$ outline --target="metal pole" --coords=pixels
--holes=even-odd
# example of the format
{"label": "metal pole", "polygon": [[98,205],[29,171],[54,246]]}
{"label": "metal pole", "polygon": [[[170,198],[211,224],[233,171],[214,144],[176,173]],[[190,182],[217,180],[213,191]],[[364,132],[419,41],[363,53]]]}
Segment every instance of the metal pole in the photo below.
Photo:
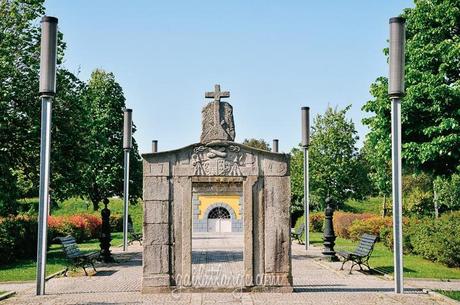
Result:
{"label": "metal pole", "polygon": [[392,173],[393,177],[392,181],[393,195],[393,203],[394,241],[394,257],[395,291],[397,293],[403,293],[403,259],[402,252],[403,254],[402,243],[402,182],[401,169],[402,171],[401,162],[401,102],[399,98],[394,98],[392,101]]}
{"label": "metal pole", "polygon": [[50,156],[51,144],[51,128],[52,98],[55,94],[56,90],[56,60],[57,38],[57,27],[58,19],[54,17],[44,16],[41,21],[41,38],[40,61],[40,74],[39,91],[41,98],[41,126],[40,149],[40,169],[39,192],[38,240],[37,241],[37,262],[36,285],[36,295],[45,295],[46,260],[47,258],[47,239],[49,207]]}
{"label": "metal pole", "polygon": [[39,199],[38,239],[37,256],[37,276],[36,295],[45,295],[46,260],[47,258],[47,227],[49,211],[48,201],[49,191],[50,169],[49,162],[50,164],[51,134],[51,121],[52,97],[42,97],[41,102],[42,106],[41,117],[40,170]]}
{"label": "metal pole", "polygon": [[279,140],[277,139],[273,139],[272,152],[278,153],[279,151]]}
{"label": "metal pole", "polygon": [[129,212],[128,214],[129,204],[129,156],[130,152],[129,149],[125,149],[124,152],[124,203],[123,224],[123,251],[126,251],[128,247],[128,218]]}
{"label": "metal pole", "polygon": [[128,247],[128,219],[129,189],[129,153],[132,147],[132,109],[124,109],[123,139],[124,159],[124,192],[123,190],[124,198],[124,202],[123,225],[123,251],[126,251]]}
{"label": "metal pole", "polygon": [[309,107],[302,107],[301,110],[302,142],[301,143],[304,153],[304,162],[303,166],[304,178],[304,210],[305,242],[305,249],[308,250],[310,238],[309,229],[309,222],[310,224],[309,215],[309,163],[309,157],[308,150],[310,142],[310,126]]}
{"label": "metal pole", "polygon": [[305,249],[308,250],[310,238],[309,229],[309,214],[310,216],[309,209],[309,155],[308,146],[307,146],[304,149],[304,198],[305,224],[304,222],[305,228]]}
{"label": "metal pole", "polygon": [[388,93],[392,100],[392,114],[391,124],[392,138],[392,185],[393,207],[394,260],[395,293],[403,293],[403,256],[402,233],[402,173],[401,150],[401,98],[404,94],[404,72],[405,50],[405,20],[400,17],[390,18],[390,29],[389,68],[390,66]]}

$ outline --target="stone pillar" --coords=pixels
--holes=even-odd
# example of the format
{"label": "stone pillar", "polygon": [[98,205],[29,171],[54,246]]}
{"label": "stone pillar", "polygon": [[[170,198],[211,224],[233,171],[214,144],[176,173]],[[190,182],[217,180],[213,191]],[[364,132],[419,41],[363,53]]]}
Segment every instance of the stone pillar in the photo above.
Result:
{"label": "stone pillar", "polygon": [[164,290],[165,287],[169,287],[171,283],[170,253],[171,249],[169,217],[169,194],[170,190],[169,183],[169,178],[165,176],[149,176],[144,178],[144,216],[143,239],[143,292],[158,292]]}

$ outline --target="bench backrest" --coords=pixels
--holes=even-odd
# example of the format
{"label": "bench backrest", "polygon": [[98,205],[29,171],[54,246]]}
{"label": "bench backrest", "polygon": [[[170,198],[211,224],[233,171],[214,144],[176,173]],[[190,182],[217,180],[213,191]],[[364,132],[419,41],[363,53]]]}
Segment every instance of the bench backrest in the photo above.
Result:
{"label": "bench backrest", "polygon": [[300,236],[303,232],[305,228],[305,224],[303,222],[297,229],[295,232],[295,234],[296,234]]}
{"label": "bench backrest", "polygon": [[67,257],[72,259],[78,257],[82,255],[82,253],[78,247],[78,246],[74,237],[69,235],[70,236],[55,238],[60,241],[63,247],[63,250]]}
{"label": "bench backrest", "polygon": [[131,233],[135,233],[133,225],[131,222],[128,222],[128,232]]}
{"label": "bench backrest", "polygon": [[360,240],[358,245],[353,254],[364,257],[366,256],[370,256],[373,250],[375,244],[377,240],[377,236],[368,234],[363,234]]}

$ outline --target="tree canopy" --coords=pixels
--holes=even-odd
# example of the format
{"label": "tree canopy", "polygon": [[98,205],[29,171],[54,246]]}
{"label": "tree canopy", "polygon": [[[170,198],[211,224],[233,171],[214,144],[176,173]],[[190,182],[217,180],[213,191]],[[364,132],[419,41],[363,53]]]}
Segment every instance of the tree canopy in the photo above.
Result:
{"label": "tree canopy", "polygon": [[[330,197],[341,206],[347,198],[364,196],[368,191],[365,187],[367,178],[366,173],[363,169],[364,165],[356,147],[356,142],[358,138],[353,122],[345,117],[350,106],[340,110],[328,107],[324,114],[316,116],[312,127],[311,142],[309,150],[310,188],[312,205],[319,209],[324,207],[326,198]],[[295,147],[292,151],[291,166],[291,183],[293,211],[302,209],[303,191],[303,154],[301,149]]]}
{"label": "tree canopy", "polygon": [[[44,0],[0,0],[0,111],[2,115],[0,119],[0,215],[14,214],[18,212],[17,198],[38,196],[40,140],[40,121],[41,105],[38,91],[39,83],[40,39],[41,33],[39,20],[45,13]],[[124,99],[120,85],[116,91],[100,87],[97,101],[90,98],[94,92],[94,83],[89,87],[75,75],[62,66],[66,45],[63,41],[63,34],[58,33],[58,62],[56,95],[52,103],[51,167],[50,191],[53,202],[58,202],[73,196],[86,196],[86,183],[91,176],[89,172],[92,165],[91,159],[100,154],[105,158],[98,158],[100,166],[113,175],[119,175],[109,183],[112,189],[103,194],[119,195],[122,189],[123,174],[119,169],[123,161],[120,137],[122,126],[122,110]],[[140,158],[135,144],[131,158],[131,198],[140,197],[141,179],[141,169]],[[117,153],[105,151],[104,143],[109,143],[113,149],[119,144]],[[112,94],[118,94],[118,99],[112,102]],[[101,114],[106,122],[101,124]]]}
{"label": "tree canopy", "polygon": [[[406,95],[402,101],[402,136],[403,146],[402,155],[405,168],[417,171],[424,171],[434,175],[450,175],[459,169],[460,163],[460,20],[460,2],[452,0],[415,1],[415,7],[406,9],[402,15],[406,20],[406,91]],[[391,140],[390,135],[390,101],[386,93],[388,84],[386,77],[379,77],[371,86],[372,99],[363,106],[363,110],[372,113],[371,117],[364,119],[363,123],[369,126],[370,130],[368,137],[370,151],[374,152],[373,159],[379,160],[381,168],[376,170],[381,181],[385,174],[383,168],[390,159]],[[388,48],[383,51],[388,58]]]}

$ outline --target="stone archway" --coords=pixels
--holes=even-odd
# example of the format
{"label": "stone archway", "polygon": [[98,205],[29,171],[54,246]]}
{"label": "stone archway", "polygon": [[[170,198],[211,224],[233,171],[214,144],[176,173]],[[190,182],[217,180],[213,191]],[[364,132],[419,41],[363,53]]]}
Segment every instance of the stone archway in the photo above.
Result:
{"label": "stone archway", "polygon": [[233,107],[228,103],[220,102],[220,98],[229,96],[229,92],[220,92],[220,87],[216,85],[216,92],[205,95],[215,99],[204,107],[202,112],[203,126],[201,142],[177,150],[147,154],[143,154],[143,188],[144,210],[143,276],[142,287],[143,292],[155,292],[184,287],[191,289],[192,264],[192,240],[193,216],[196,212],[192,199],[197,189],[204,189],[220,194],[223,185],[241,194],[244,237],[243,245],[244,284],[242,288],[246,290],[255,290],[268,289],[283,292],[292,292],[290,225],[290,191],[289,154],[275,153],[257,149],[234,142],[235,133],[233,121]]}

